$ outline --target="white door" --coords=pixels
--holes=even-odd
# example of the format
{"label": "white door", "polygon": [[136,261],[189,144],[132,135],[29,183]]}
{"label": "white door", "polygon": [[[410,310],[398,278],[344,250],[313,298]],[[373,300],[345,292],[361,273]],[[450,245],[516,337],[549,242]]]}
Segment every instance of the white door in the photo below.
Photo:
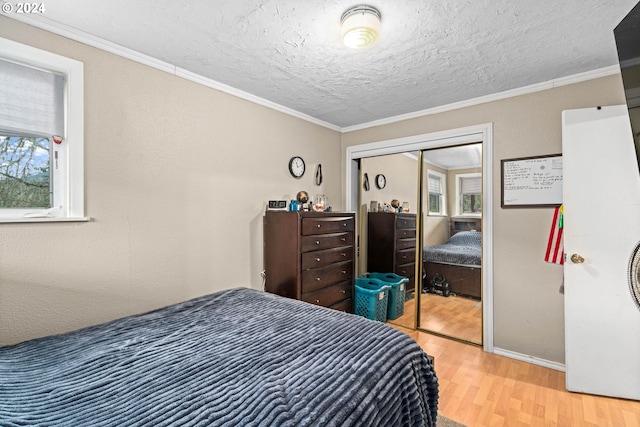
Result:
{"label": "white door", "polygon": [[[563,111],[563,199],[564,203],[565,293],[566,388],[572,391],[640,400],[640,310],[631,291],[628,274],[631,255],[640,240],[640,176],[626,106],[606,107]],[[573,253],[585,260],[574,257],[576,263],[571,260]]]}

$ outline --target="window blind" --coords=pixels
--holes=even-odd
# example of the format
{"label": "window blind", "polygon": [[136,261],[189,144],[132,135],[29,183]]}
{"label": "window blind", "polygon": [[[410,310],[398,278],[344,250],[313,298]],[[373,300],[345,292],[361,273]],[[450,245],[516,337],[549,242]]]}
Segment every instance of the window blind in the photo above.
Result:
{"label": "window blind", "polygon": [[2,59],[0,59],[0,134],[7,136],[40,137],[50,137],[54,135],[64,136],[64,77],[54,73],[22,65]]}
{"label": "window blind", "polygon": [[482,180],[480,176],[477,177],[465,177],[461,178],[461,194],[482,194]]}
{"label": "window blind", "polygon": [[429,193],[441,194],[442,193],[441,188],[441,181],[440,177],[433,175],[428,175],[429,180],[428,183],[428,189]]}

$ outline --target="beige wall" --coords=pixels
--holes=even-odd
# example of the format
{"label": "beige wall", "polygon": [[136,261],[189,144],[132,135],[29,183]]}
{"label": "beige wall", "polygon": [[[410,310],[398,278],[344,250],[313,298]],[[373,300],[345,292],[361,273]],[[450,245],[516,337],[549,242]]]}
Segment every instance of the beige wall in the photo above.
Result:
{"label": "beige wall", "polygon": [[[326,194],[334,209],[341,210],[341,134],[327,129],[18,22],[0,16],[0,36],[82,61],[85,67],[85,174],[86,214],[93,219],[88,223],[58,224],[0,224],[0,345],[64,331],[169,304],[237,285],[262,289],[262,217],[267,199],[292,199],[299,190]],[[288,175],[288,159],[299,154],[307,161],[307,172],[300,181]],[[313,184],[314,168],[320,162],[323,167],[324,182],[320,188]]]}
{"label": "beige wall", "polygon": [[484,173],[493,173],[493,197],[494,345],[499,348],[560,363],[564,363],[564,327],[563,296],[559,292],[563,274],[562,267],[545,263],[543,257],[551,220],[552,210],[548,208],[526,209],[501,209],[500,204],[500,159],[550,154],[561,152],[561,114],[562,110],[625,103],[620,75],[616,75],[499,101],[343,134],[343,147],[458,128],[486,123],[493,123],[493,169]]}

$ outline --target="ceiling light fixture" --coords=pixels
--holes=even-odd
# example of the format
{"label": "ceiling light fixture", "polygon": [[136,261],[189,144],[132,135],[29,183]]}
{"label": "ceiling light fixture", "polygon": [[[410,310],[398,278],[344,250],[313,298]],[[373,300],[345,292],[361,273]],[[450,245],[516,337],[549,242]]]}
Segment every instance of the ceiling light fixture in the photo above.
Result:
{"label": "ceiling light fixture", "polygon": [[360,5],[351,8],[344,12],[341,18],[343,43],[347,46],[353,48],[362,48],[372,45],[377,39],[380,31],[381,19],[381,14],[376,8],[365,5]]}

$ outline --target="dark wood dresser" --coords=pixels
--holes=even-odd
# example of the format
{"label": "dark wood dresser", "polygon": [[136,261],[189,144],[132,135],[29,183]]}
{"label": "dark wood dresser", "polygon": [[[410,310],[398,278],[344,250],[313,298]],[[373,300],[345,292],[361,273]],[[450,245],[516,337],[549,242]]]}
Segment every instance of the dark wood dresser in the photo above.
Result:
{"label": "dark wood dresser", "polygon": [[413,292],[415,284],[416,221],[416,215],[408,213],[379,213],[369,212],[368,217],[367,262],[367,271],[372,272],[386,273],[391,272],[409,278],[406,288],[407,292]]}
{"label": "dark wood dresser", "polygon": [[264,253],[265,291],[346,312],[353,312],[353,291],[355,276],[355,252],[354,248],[355,214],[334,212],[291,212],[267,211],[263,219],[264,231]]}

